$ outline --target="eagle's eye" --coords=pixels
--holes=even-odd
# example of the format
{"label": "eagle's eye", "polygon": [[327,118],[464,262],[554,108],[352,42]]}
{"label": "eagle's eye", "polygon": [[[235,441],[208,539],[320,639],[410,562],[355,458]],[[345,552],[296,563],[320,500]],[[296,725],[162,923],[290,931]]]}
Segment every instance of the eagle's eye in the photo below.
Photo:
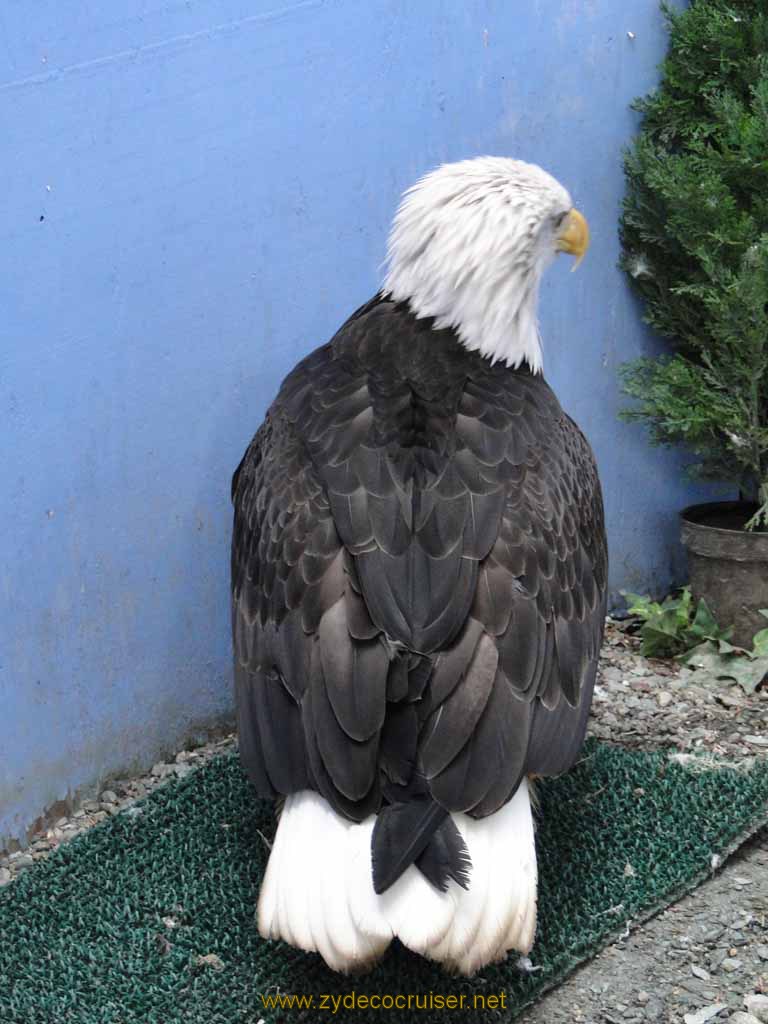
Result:
{"label": "eagle's eye", "polygon": [[568,215],[568,211],[566,211],[556,217],[554,223],[556,228],[560,228],[563,224],[565,220]]}

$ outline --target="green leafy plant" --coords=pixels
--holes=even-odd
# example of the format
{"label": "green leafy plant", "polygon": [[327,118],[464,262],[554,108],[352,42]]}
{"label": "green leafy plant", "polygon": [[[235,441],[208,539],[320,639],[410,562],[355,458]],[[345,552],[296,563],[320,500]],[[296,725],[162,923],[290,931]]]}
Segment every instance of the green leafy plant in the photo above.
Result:
{"label": "green leafy plant", "polygon": [[685,586],[679,594],[670,595],[660,603],[643,596],[624,591],[621,592],[627,602],[629,614],[638,617],[642,622],[640,633],[642,640],[640,653],[647,657],[666,658],[678,657],[708,641],[714,642],[727,641],[733,629],[720,629],[705,602],[701,599],[695,608],[690,588]]}
{"label": "green leafy plant", "polygon": [[747,528],[768,528],[768,158],[768,7],[763,0],[693,0],[682,13],[663,5],[671,36],[659,89],[634,104],[643,116],[642,131],[624,160],[628,187],[620,228],[622,247],[621,265],[644,302],[646,322],[671,342],[670,353],[657,359],[640,359],[622,368],[624,390],[638,402],[624,417],[646,422],[654,444],[684,444],[694,457],[689,472],[703,478],[734,481],[744,498],[759,506]]}
{"label": "green leafy plant", "polygon": [[[723,639],[718,640],[708,639],[683,656],[687,669],[687,677],[691,677],[695,674],[697,681],[707,677],[717,680],[730,680],[739,684],[746,692],[751,693],[768,677],[768,628],[764,628],[754,636],[752,651],[734,646]],[[768,608],[760,611],[764,617],[768,618]]]}

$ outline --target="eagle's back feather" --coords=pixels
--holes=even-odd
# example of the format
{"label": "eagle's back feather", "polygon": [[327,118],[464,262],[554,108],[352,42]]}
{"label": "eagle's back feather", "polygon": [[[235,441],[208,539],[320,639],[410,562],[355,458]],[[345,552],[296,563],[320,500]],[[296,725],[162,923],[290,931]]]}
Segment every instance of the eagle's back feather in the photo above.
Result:
{"label": "eagle's back feather", "polygon": [[329,344],[312,353],[288,376],[233,478],[232,604],[238,726],[242,759],[259,793],[267,797],[314,788],[344,817],[357,822],[415,793],[449,811],[484,818],[510,800],[524,774],[560,772],[572,764],[583,739],[602,635],[606,585],[606,550],[601,493],[591,449],[540,375],[495,364],[462,346],[454,332],[413,316],[408,307],[377,296],[348,320]]}

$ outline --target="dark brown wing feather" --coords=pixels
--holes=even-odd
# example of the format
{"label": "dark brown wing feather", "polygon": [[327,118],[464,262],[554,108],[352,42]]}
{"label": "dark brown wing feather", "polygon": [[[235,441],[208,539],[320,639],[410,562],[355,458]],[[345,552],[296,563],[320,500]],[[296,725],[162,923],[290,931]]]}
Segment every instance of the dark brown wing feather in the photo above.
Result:
{"label": "dark brown wing feather", "polygon": [[583,740],[605,613],[606,553],[601,495],[590,447],[540,376],[493,365],[460,345],[453,333],[413,317],[407,307],[376,298],[350,318],[331,343],[306,358],[287,379],[233,478],[232,598],[238,725],[242,758],[260,794],[273,795],[313,786],[341,813],[357,821],[388,803],[431,798],[444,808],[484,816],[498,809],[514,792],[524,773],[558,773],[571,765]]}

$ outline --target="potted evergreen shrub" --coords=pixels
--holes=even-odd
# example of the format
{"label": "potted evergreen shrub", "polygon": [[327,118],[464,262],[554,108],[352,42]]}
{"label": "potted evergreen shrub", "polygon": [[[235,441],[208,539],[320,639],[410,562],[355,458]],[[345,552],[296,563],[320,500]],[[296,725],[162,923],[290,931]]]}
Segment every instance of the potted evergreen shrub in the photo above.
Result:
{"label": "potted evergreen shrub", "polygon": [[621,220],[622,266],[645,303],[645,320],[669,341],[669,353],[657,359],[638,360],[623,367],[624,390],[638,401],[625,415],[646,422],[655,444],[684,444],[693,457],[689,470],[698,477],[732,482],[735,500],[691,507],[683,511],[683,543],[687,546],[693,596],[705,599],[721,626],[735,625],[734,640],[745,645],[766,624],[758,609],[768,607],[768,8],[763,0],[694,0],[682,13],[663,7],[671,35],[659,89],[635,104],[643,116],[641,132],[625,159],[628,189]]}

